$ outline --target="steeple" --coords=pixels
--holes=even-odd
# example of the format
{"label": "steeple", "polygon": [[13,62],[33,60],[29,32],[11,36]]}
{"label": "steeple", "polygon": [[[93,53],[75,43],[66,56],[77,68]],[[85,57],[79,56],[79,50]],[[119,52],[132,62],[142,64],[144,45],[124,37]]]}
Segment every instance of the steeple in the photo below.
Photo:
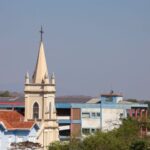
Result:
{"label": "steeple", "polygon": [[35,83],[43,83],[45,78],[45,75],[48,75],[48,72],[46,60],[44,49],[43,39],[42,38],[42,34],[44,33],[42,29],[42,26],[41,28],[41,32],[40,30],[41,36],[41,38],[39,51],[36,65],[34,73],[32,79],[34,84]]}
{"label": "steeple", "polygon": [[36,64],[34,72],[32,77],[32,81],[29,80],[29,74],[27,73],[25,77],[25,86],[24,90],[25,96],[24,94],[25,100],[25,121],[29,121],[33,120],[37,122],[40,128],[36,136],[35,141],[36,142],[40,143],[44,148],[43,149],[45,150],[49,144],[55,141],[59,141],[59,131],[58,124],[56,116],[55,99],[56,90],[55,83],[55,78],[54,74],[53,74],[50,79],[49,77],[46,60],[44,49],[43,38],[43,31],[41,27],[40,36],[41,34],[40,41],[39,50]]}

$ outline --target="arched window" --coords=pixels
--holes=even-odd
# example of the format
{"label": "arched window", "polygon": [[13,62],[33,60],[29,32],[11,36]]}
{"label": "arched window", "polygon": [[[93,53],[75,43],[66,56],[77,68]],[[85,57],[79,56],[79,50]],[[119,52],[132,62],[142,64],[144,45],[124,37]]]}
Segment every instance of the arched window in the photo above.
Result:
{"label": "arched window", "polygon": [[35,102],[33,106],[33,119],[38,119],[39,117],[39,106],[37,102]]}

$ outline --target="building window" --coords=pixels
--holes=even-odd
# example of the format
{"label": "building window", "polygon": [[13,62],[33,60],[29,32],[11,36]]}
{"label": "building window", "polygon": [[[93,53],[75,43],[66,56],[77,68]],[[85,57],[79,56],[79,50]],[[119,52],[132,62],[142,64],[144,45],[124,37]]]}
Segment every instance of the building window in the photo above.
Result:
{"label": "building window", "polygon": [[83,128],[82,131],[83,135],[84,133],[85,135],[90,134],[90,129],[88,128]]}
{"label": "building window", "polygon": [[98,131],[99,129],[96,128],[92,128],[91,131],[91,133],[94,133]]}
{"label": "building window", "polygon": [[98,117],[100,117],[100,113],[98,111],[97,116]]}
{"label": "building window", "polygon": [[100,118],[100,112],[92,112],[91,114],[91,118],[97,118],[95,119]]}
{"label": "building window", "polygon": [[96,117],[96,113],[94,111],[92,114],[93,119],[94,118]]}
{"label": "building window", "polygon": [[85,112],[82,113],[82,118],[90,118],[90,113],[85,113],[87,112],[83,113]]}
{"label": "building window", "polygon": [[113,97],[106,97],[105,101],[108,102],[112,102],[113,101]]}
{"label": "building window", "polygon": [[120,119],[123,119],[124,116],[123,113],[120,113]]}
{"label": "building window", "polygon": [[35,102],[33,106],[33,119],[38,119],[39,117],[39,106],[37,102]]}

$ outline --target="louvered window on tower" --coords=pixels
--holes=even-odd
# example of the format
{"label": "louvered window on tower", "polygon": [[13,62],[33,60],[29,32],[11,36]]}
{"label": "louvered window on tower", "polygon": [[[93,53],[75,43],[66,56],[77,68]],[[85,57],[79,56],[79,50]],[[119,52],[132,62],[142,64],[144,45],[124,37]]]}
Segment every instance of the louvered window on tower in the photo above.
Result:
{"label": "louvered window on tower", "polygon": [[33,106],[33,119],[38,119],[39,117],[39,106],[37,102],[35,102]]}

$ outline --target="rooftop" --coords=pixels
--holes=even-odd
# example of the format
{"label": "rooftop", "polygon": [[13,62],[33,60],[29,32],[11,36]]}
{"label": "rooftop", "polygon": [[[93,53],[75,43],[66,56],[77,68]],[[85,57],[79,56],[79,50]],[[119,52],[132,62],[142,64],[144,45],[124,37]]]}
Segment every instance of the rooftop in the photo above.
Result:
{"label": "rooftop", "polygon": [[85,103],[92,99],[92,97],[90,96],[85,96],[82,95],[78,96],[64,96],[56,97],[56,101],[55,99],[56,103]]}
{"label": "rooftop", "polygon": [[26,130],[30,130],[33,126],[33,125],[36,123],[32,121],[28,121],[26,122],[24,121],[24,117],[19,113],[17,111],[11,110],[0,110],[0,121],[4,126],[7,130],[15,130],[19,129]]}

